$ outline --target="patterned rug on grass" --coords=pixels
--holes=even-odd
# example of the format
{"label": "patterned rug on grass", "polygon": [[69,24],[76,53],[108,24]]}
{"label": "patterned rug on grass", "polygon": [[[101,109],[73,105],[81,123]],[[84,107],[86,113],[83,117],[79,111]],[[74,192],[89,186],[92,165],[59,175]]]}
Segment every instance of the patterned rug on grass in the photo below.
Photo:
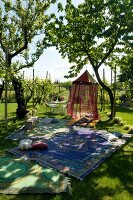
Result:
{"label": "patterned rug on grass", "polygon": [[48,149],[46,150],[31,150],[21,151],[17,148],[7,150],[17,156],[24,156],[24,155],[36,161],[42,165],[48,167],[50,167],[59,171],[66,174],[71,175],[81,180],[87,175],[95,169],[101,163],[114,152],[130,138],[128,137],[124,137],[114,142],[110,142],[106,140],[101,137],[102,132],[87,130],[86,128],[87,132],[78,131],[74,131],[70,133],[63,133],[55,135],[54,137],[46,140],[45,141],[48,145]]}
{"label": "patterned rug on grass", "polygon": [[7,194],[29,193],[31,194],[36,193],[54,193],[67,192],[68,190],[69,183],[69,179],[60,173],[57,172],[52,169],[40,166],[40,165],[36,163],[30,162],[21,158],[14,158],[9,155],[10,156],[1,156],[0,159],[0,193]]}
{"label": "patterned rug on grass", "polygon": [[[50,138],[57,133],[60,133],[69,132],[69,129],[66,124],[67,124],[67,120],[62,119],[50,118],[39,118],[37,123],[35,125],[32,130],[27,130],[24,124],[24,126],[23,126],[19,129],[6,137],[5,139],[16,140],[20,140],[25,139],[27,138],[36,140],[46,138]],[[49,120],[51,119],[53,120],[49,123],[46,122]]]}

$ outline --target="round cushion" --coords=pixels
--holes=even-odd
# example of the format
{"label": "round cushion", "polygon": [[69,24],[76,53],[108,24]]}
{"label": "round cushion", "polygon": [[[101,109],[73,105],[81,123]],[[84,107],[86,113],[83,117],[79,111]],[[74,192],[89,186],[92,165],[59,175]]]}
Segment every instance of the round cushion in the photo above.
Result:
{"label": "round cushion", "polygon": [[32,149],[34,150],[47,149],[48,149],[48,145],[45,143],[39,142],[35,142],[37,143],[32,144]]}

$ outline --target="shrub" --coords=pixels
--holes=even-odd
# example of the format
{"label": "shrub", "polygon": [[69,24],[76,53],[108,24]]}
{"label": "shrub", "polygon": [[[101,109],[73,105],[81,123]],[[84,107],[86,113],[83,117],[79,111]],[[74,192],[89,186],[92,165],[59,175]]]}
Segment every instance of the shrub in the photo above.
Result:
{"label": "shrub", "polygon": [[[15,93],[14,91],[8,91],[7,96],[7,101],[8,103],[12,103],[16,102]],[[5,100],[5,92],[3,92],[2,95],[1,102],[3,102],[4,104]]]}
{"label": "shrub", "polygon": [[107,116],[110,117],[111,115],[111,113],[107,113]]}
{"label": "shrub", "polygon": [[113,120],[113,122],[117,124],[122,125],[124,124],[121,118],[119,117],[115,117]]}
{"label": "shrub", "polygon": [[122,128],[125,130],[129,130],[130,126],[131,125],[126,125]]}
{"label": "shrub", "polygon": [[133,126],[130,126],[128,132],[128,134],[133,134]]}

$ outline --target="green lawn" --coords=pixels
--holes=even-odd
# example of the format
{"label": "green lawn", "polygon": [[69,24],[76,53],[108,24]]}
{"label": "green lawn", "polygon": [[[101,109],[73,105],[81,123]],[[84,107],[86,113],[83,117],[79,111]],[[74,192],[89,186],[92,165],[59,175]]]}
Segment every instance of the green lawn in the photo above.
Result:
{"label": "green lawn", "polygon": [[133,109],[128,109],[124,107],[120,108],[122,107],[117,107],[117,116],[120,116],[126,124],[133,125]]}
{"label": "green lawn", "polygon": [[[34,199],[39,200],[45,200],[43,199],[50,200],[133,200],[133,139],[115,153],[103,163],[95,170],[82,181],[80,181],[72,177],[71,177],[71,185],[72,191],[70,195],[70,193],[66,193],[55,195],[46,194],[40,195],[25,195],[27,194],[19,195],[6,195],[0,194],[0,200],[30,200]],[[4,127],[4,122],[3,118],[4,114],[4,109],[2,104],[0,104],[0,153],[11,147],[17,145],[17,142],[5,141],[4,138],[6,134]],[[127,131],[123,130],[123,126],[115,125],[107,120],[106,121],[107,117],[105,113],[100,113],[101,119],[97,126],[98,129],[114,130],[119,131],[123,133],[127,133]],[[133,110],[126,108],[117,107],[117,116],[122,118],[124,123],[132,125],[133,114]],[[17,121],[15,124],[11,118],[14,117],[16,106],[15,104],[9,104],[9,127],[8,134],[22,125],[25,121]],[[41,116],[46,116],[45,110],[44,106],[39,106],[36,115]],[[55,116],[60,118],[65,117],[62,115]]]}

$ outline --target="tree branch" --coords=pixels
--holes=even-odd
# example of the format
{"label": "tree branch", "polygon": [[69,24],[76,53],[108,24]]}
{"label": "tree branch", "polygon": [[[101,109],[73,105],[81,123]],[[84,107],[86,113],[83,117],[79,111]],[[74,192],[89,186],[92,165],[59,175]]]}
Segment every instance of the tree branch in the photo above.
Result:
{"label": "tree branch", "polygon": [[104,62],[109,56],[113,51],[116,44],[118,40],[119,39],[115,39],[115,41],[112,45],[112,46],[102,59],[101,61],[97,66],[98,69],[102,64],[103,62],[104,64]]}
{"label": "tree branch", "polygon": [[25,68],[30,67],[34,66],[32,65],[37,61],[35,60],[27,64],[23,65],[14,71],[17,72],[22,69]]}
{"label": "tree branch", "polygon": [[20,53],[25,49],[27,49],[28,45],[27,33],[27,29],[24,29],[24,43],[23,47],[22,47],[19,49],[14,53],[10,55],[11,59]]}
{"label": "tree branch", "polygon": [[2,40],[2,31],[0,34],[0,43],[2,48],[5,53],[6,53],[6,47],[3,45]]}
{"label": "tree branch", "polygon": [[84,51],[87,55],[92,66],[94,69],[95,65],[94,62],[92,58],[88,52],[88,51],[83,44],[84,43],[81,43],[82,47],[83,47]]}
{"label": "tree branch", "polygon": [[[99,63],[97,67],[99,68],[101,65],[109,56],[113,51],[116,44],[118,40],[118,36],[121,30],[122,24],[121,23],[119,29],[118,27],[117,35],[116,33],[114,44],[113,42],[112,46],[102,59],[100,63]],[[112,35],[112,37],[113,37],[113,36]]]}

